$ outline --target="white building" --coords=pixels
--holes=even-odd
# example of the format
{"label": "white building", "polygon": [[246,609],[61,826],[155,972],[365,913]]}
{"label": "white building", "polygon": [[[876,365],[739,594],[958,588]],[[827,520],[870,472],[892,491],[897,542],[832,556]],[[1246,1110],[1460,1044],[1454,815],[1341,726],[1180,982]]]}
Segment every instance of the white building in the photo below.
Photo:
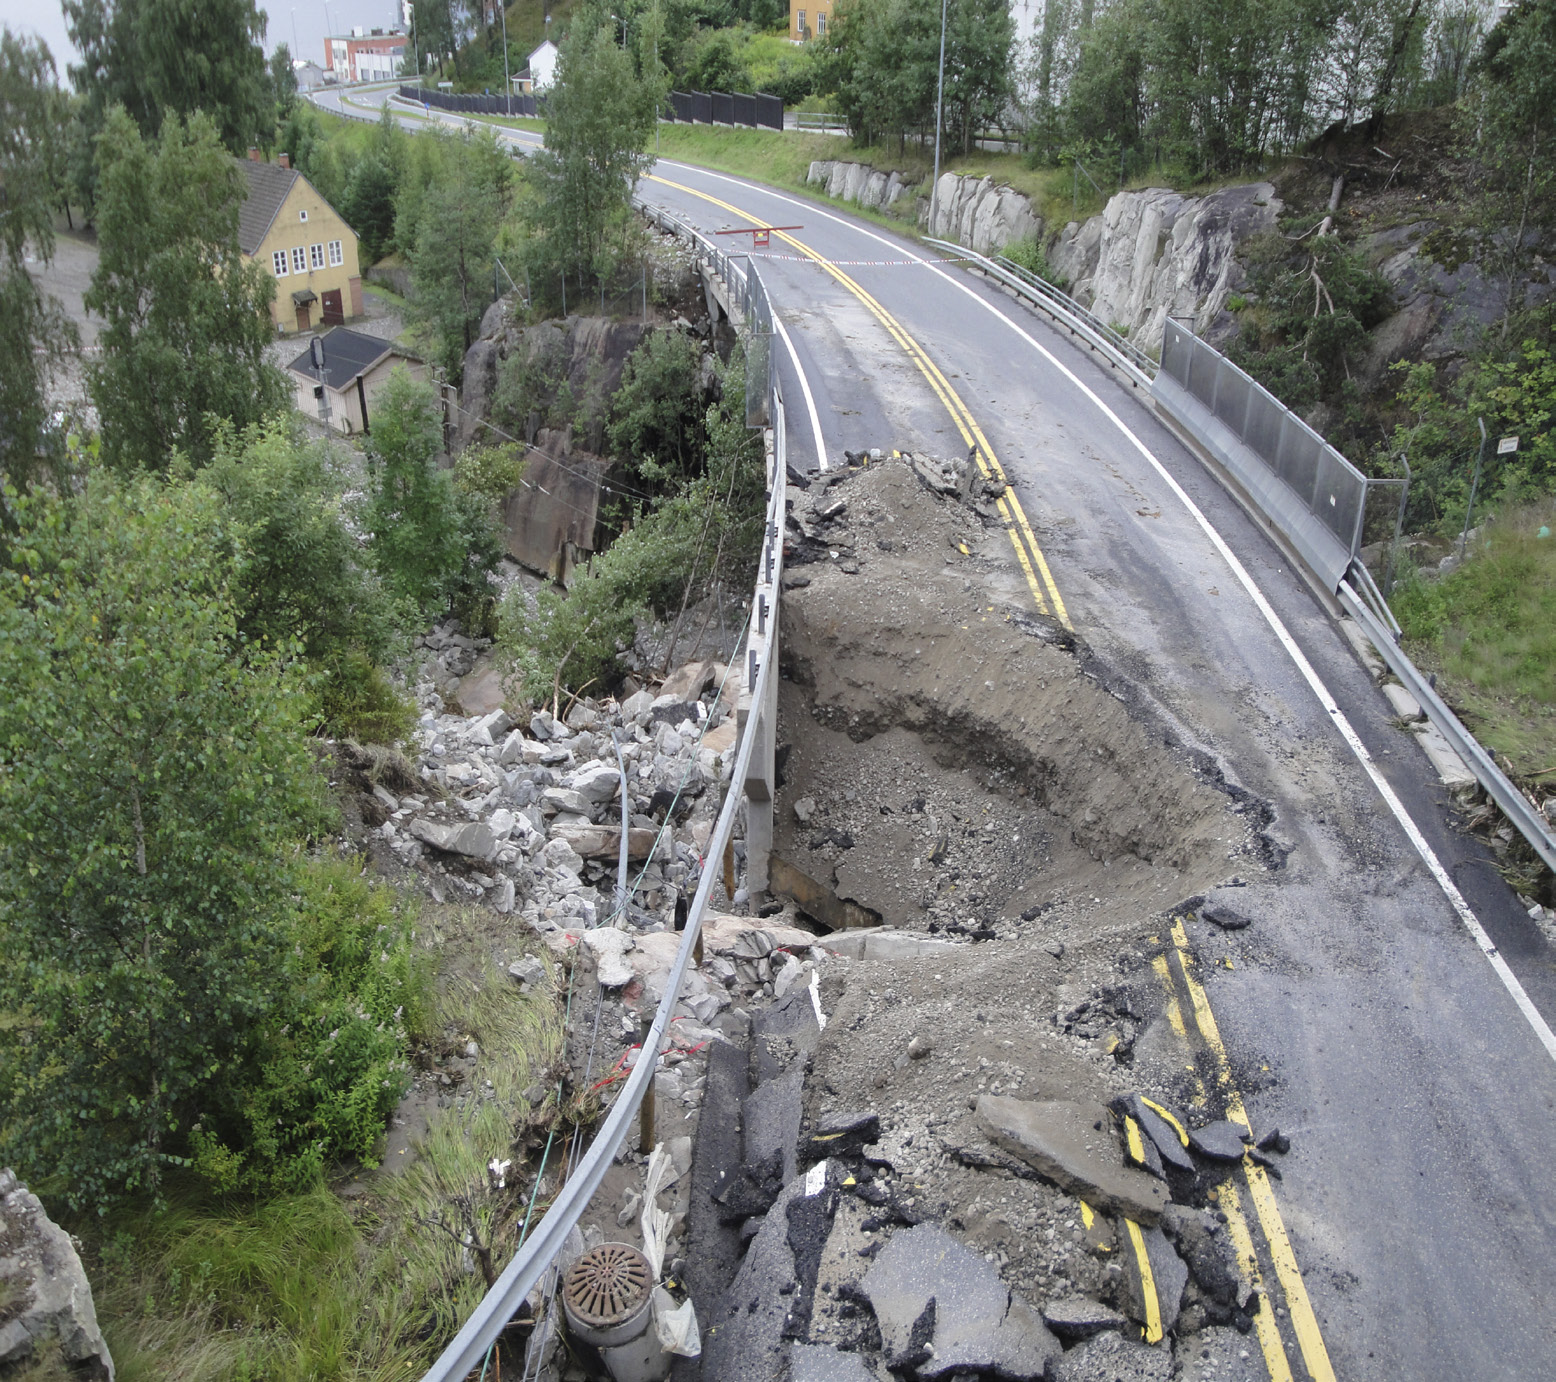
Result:
{"label": "white building", "polygon": [[532,90],[537,93],[547,90],[555,81],[559,57],[559,50],[556,44],[548,39],[529,54],[528,65]]}

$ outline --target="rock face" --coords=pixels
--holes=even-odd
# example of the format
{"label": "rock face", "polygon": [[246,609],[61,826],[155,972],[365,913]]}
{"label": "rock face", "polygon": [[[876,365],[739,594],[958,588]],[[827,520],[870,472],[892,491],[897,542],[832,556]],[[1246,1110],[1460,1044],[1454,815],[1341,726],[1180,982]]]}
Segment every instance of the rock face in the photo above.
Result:
{"label": "rock face", "polygon": [[922,219],[930,234],[938,238],[952,240],[985,254],[994,253],[1015,242],[1039,238],[1043,232],[1043,222],[1026,196],[1008,187],[997,186],[990,177],[973,178],[945,172],[940,176],[934,210],[933,225],[929,224],[927,203]]}
{"label": "rock face", "polygon": [[1273,229],[1283,207],[1272,184],[1261,182],[1222,189],[1203,197],[1188,197],[1165,188],[1123,192],[1110,199],[1102,215],[1065,226],[1049,253],[1050,264],[1071,283],[1070,293],[1105,321],[1127,328],[1131,339],[1147,352],[1159,351],[1167,316],[1191,318],[1195,332],[1214,341],[1230,334],[1234,322],[1224,308],[1229,294],[1244,283],[1244,271],[1235,253],[1248,237]]}
{"label": "rock face", "polygon": [[81,1376],[113,1380],[115,1367],[96,1321],[90,1286],[69,1236],[49,1219],[38,1199],[22,1186],[10,1169],[0,1170],[0,1369],[27,1361],[37,1348],[55,1339],[65,1360],[83,1366]]}
{"label": "rock face", "polygon": [[887,174],[864,164],[839,160],[821,160],[810,163],[806,181],[810,185],[822,187],[828,196],[878,210],[890,208],[906,193],[918,192],[920,224],[933,236],[957,241],[982,253],[996,252],[1015,241],[1040,237],[1044,225],[1026,196],[1010,188],[996,185],[990,177],[976,178],[947,173],[941,175],[933,225],[928,220],[930,198],[895,172]]}
{"label": "rock face", "polygon": [[898,173],[885,174],[864,164],[840,160],[821,160],[810,163],[806,180],[808,184],[822,186],[828,196],[855,203],[870,209],[880,210],[892,206],[909,188]]}

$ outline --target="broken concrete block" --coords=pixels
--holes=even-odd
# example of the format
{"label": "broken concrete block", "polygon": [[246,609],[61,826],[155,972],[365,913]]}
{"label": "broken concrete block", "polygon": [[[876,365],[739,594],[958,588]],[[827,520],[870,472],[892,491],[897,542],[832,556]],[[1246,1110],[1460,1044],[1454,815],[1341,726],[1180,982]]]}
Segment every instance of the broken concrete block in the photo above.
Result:
{"label": "broken concrete block", "polygon": [[1196,1129],[1187,1129],[1191,1148],[1198,1154],[1210,1160],[1229,1163],[1241,1161],[1247,1149],[1247,1144],[1244,1140],[1245,1128],[1224,1119]]}
{"label": "broken concrete block", "polygon": [[419,818],[410,823],[409,834],[441,851],[489,862],[495,855],[498,843],[491,829],[484,823],[474,822],[462,825],[447,825]]}
{"label": "broken concrete block", "polygon": [[1051,1331],[1064,1342],[1073,1344],[1108,1330],[1120,1330],[1127,1322],[1124,1315],[1090,1298],[1074,1296],[1052,1301],[1044,1306],[1042,1312],[1044,1320]]}
{"label": "broken concrete block", "polygon": [[635,972],[625,957],[635,944],[625,932],[606,926],[583,932],[579,941],[595,957],[598,983],[606,987],[619,987],[631,982]]}
{"label": "broken concrete block", "polygon": [[[818,942],[818,937],[808,931],[755,919],[708,912],[704,917],[702,932],[705,949],[721,955],[735,955],[745,958],[760,958],[776,949],[808,949]],[[752,939],[742,940],[749,935]]]}
{"label": "broken concrete block", "polygon": [[926,1224],[895,1233],[860,1284],[876,1314],[888,1363],[893,1368],[915,1367],[919,1377],[939,1377],[966,1371],[1010,1377],[1040,1377],[1062,1349],[1032,1305],[1010,1291],[989,1263],[937,1226]]}
{"label": "broken concrete block", "polygon": [[824,948],[840,956],[855,960],[899,961],[929,955],[942,955],[954,948],[953,943],[905,931],[874,927],[853,929],[828,935],[821,943]]}
{"label": "broken concrete block", "polygon": [[1038,1102],[984,1094],[977,1099],[976,1118],[988,1139],[1021,1159],[1055,1184],[1099,1208],[1154,1226],[1169,1198],[1165,1187],[1147,1174],[1124,1166],[1111,1126],[1111,1114],[1101,1105],[1060,1101]]}
{"label": "broken concrete block", "polygon": [[667,677],[660,688],[660,698],[669,696],[683,702],[695,700],[714,684],[715,664],[711,661],[699,661],[683,665]]}
{"label": "broken concrete block", "polygon": [[1048,1375],[1052,1382],[1170,1382],[1174,1365],[1171,1352],[1163,1348],[1154,1348],[1127,1340],[1121,1334],[1109,1331],[1099,1334],[1066,1353],[1057,1361]]}
{"label": "broken concrete block", "polygon": [[[1188,1268],[1159,1227],[1130,1230],[1125,1224],[1129,1249],[1120,1254],[1128,1290],[1128,1312],[1146,1331],[1146,1342],[1153,1343],[1172,1330],[1178,1319],[1183,1291],[1189,1276]],[[1142,1247],[1146,1260],[1143,1266],[1140,1259]]]}

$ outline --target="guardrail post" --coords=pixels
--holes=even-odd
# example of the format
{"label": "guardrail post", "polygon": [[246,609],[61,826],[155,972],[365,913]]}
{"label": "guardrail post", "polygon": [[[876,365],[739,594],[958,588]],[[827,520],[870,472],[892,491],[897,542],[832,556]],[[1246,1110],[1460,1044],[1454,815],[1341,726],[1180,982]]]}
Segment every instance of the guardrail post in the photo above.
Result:
{"label": "guardrail post", "polygon": [[[655,1147],[655,1072],[651,1069],[640,1108],[639,1148],[643,1155],[650,1155]],[[641,1042],[639,1060],[650,1060],[651,1066],[657,1062],[657,1053],[650,1050],[649,1043],[652,1019],[646,1016],[641,1020],[640,1035]]]}

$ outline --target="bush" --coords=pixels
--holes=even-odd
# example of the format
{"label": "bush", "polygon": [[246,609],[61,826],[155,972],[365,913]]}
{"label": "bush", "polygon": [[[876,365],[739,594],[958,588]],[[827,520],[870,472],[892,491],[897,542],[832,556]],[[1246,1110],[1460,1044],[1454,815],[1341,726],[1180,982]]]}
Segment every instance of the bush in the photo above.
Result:
{"label": "bush", "polygon": [[1002,252],[1005,257],[1030,273],[1062,291],[1068,291],[1069,280],[1051,268],[1040,239],[1035,236],[1008,244]]}
{"label": "bush", "polygon": [[333,737],[354,739],[364,742],[391,744],[408,738],[416,725],[417,711],[413,700],[395,689],[383,671],[359,650],[347,650],[333,663],[321,671],[318,678],[319,703],[324,726]]}
{"label": "bush", "polygon": [[389,887],[365,879],[360,859],[310,860],[299,869],[297,902],[288,933],[287,1000],[273,1011],[261,1042],[233,1089],[229,1106],[208,1109],[193,1129],[195,1171],[220,1190],[298,1191],[313,1183],[328,1164],[348,1158],[370,1160],[384,1133],[385,1120],[408,1087],[407,1034],[423,1025],[428,997],[425,964],[413,946],[414,912]]}

